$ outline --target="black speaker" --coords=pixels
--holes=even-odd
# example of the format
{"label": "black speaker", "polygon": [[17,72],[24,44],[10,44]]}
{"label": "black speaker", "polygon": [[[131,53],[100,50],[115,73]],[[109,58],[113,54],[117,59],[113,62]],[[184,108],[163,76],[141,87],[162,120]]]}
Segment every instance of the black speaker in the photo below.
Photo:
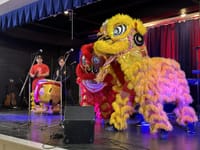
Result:
{"label": "black speaker", "polygon": [[64,143],[69,144],[76,144],[89,143],[93,143],[94,139],[94,130],[95,118],[94,107],[90,106],[83,107],[79,106],[65,106],[64,117],[64,132],[65,136],[64,139]]}

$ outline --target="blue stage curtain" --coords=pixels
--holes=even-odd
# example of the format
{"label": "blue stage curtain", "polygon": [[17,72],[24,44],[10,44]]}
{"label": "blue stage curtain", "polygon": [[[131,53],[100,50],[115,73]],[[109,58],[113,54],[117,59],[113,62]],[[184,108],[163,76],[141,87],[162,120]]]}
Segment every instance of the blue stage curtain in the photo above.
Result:
{"label": "blue stage curtain", "polygon": [[96,1],[98,0],[39,0],[39,1],[32,3],[23,7],[10,12],[1,16],[0,17],[0,30],[4,30],[17,26],[35,21],[52,15],[64,12],[65,10],[69,10],[87,5]]}

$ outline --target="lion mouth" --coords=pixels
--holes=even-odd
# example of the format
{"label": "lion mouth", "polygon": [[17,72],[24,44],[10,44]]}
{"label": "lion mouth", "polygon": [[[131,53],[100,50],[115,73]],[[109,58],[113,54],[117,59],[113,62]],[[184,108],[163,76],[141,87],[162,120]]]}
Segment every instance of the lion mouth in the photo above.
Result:
{"label": "lion mouth", "polygon": [[112,39],[110,37],[106,35],[101,35],[103,36],[100,36],[98,40],[100,40],[107,41]]}
{"label": "lion mouth", "polygon": [[83,80],[83,84],[86,88],[88,90],[93,93],[98,92],[104,88],[106,86],[105,83],[101,82],[97,83],[96,81],[92,80]]}

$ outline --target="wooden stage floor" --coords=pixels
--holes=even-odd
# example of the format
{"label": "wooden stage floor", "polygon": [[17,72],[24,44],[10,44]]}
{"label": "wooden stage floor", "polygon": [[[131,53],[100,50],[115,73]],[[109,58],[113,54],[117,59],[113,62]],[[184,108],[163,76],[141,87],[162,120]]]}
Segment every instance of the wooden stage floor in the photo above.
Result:
{"label": "wooden stage floor", "polygon": [[[58,147],[71,150],[200,150],[200,123],[198,122],[195,127],[196,127],[196,134],[192,135],[187,134],[184,127],[181,127],[173,123],[175,129],[171,132],[170,132],[167,140],[160,140],[157,135],[152,135],[147,131],[143,132],[139,126],[136,126],[137,120],[132,118],[128,122],[128,129],[122,132],[111,131],[106,129],[102,120],[95,120],[94,141],[92,144],[66,144],[63,142],[64,132],[64,128],[60,124],[60,115],[43,115],[45,114],[38,115],[34,114],[28,115],[28,110],[14,110],[2,109],[0,112],[0,134],[3,134],[19,138],[37,142],[44,144],[41,149],[45,149],[45,144],[52,145],[52,147]],[[170,121],[174,122],[175,118],[171,117]],[[60,137],[54,138],[56,137],[53,135],[63,135]]]}

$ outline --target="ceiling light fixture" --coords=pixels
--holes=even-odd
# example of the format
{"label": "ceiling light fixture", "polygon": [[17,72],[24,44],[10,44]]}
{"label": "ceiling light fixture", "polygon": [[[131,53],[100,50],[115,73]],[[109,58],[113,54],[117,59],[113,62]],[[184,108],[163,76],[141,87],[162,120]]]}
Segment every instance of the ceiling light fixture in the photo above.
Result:
{"label": "ceiling light fixture", "polygon": [[164,25],[180,21],[194,19],[199,19],[200,15],[199,15],[200,13],[198,12],[194,12],[196,13],[187,14],[186,18],[183,18],[179,16],[165,19],[163,19],[155,21],[147,22],[149,23],[144,23],[144,26],[147,27],[152,27],[153,24],[153,27],[157,26]]}
{"label": "ceiling light fixture", "polygon": [[69,11],[67,10],[63,12],[65,13],[63,14],[68,15],[69,13]]}
{"label": "ceiling light fixture", "polygon": [[2,5],[10,1],[11,0],[0,0],[0,5]]}
{"label": "ceiling light fixture", "polygon": [[182,9],[181,10],[181,17],[185,17],[186,15],[186,9],[184,8]]}

